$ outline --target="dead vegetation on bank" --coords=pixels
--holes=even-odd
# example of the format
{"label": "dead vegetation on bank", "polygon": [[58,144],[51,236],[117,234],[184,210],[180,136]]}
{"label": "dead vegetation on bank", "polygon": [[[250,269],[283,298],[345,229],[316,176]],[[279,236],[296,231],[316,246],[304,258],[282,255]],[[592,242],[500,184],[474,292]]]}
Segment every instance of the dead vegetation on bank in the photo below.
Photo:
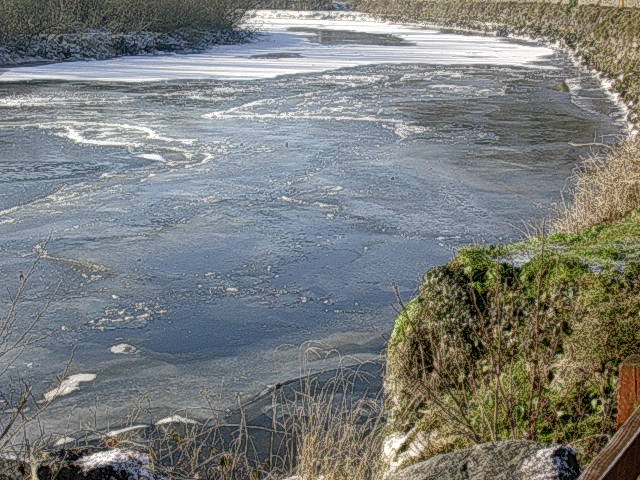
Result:
{"label": "dead vegetation on bank", "polygon": [[216,480],[279,479],[291,477],[307,480],[320,479],[329,480],[378,479],[382,477],[383,467],[380,455],[385,425],[382,401],[379,391],[369,395],[353,394],[354,384],[367,381],[368,374],[355,367],[339,368],[329,380],[320,380],[313,375],[304,377],[288,386],[275,390],[271,396],[271,404],[267,409],[269,424],[257,425],[246,419],[247,407],[238,409],[236,422],[231,424],[218,420],[204,427],[191,427],[191,435],[179,436],[168,427],[161,438],[161,443],[151,442],[146,444],[147,449],[173,480],[184,480],[198,478]]}
{"label": "dead vegetation on bank", "polygon": [[17,37],[72,33],[82,33],[94,30],[104,30],[113,33],[150,31],[160,33],[174,32],[181,29],[229,29],[237,26],[248,9],[253,8],[257,2],[253,0],[63,0],[0,0],[0,39],[9,39]]}
{"label": "dead vegetation on bank", "polygon": [[332,0],[259,0],[259,2],[256,6],[257,8],[266,9],[277,9],[300,10],[333,10],[333,4]]}

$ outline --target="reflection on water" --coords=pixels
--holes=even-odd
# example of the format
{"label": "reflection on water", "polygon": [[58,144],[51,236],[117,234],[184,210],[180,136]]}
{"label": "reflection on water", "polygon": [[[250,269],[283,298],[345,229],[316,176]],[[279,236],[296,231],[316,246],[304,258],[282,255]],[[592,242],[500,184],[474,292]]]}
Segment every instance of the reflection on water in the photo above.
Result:
{"label": "reflection on water", "polygon": [[292,32],[298,32],[308,34],[310,40],[317,43],[328,45],[346,45],[350,44],[380,46],[403,46],[412,45],[413,43],[391,34],[381,34],[351,31],[347,30],[329,30],[316,28],[302,27],[297,27],[287,29]]}

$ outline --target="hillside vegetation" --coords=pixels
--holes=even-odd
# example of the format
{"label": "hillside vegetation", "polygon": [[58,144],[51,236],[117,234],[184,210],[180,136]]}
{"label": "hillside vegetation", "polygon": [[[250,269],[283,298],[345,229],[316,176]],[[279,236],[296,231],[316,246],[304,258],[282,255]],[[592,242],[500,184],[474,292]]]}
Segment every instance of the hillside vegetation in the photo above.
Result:
{"label": "hillside vegetation", "polygon": [[113,33],[151,31],[161,33],[172,32],[183,28],[196,29],[226,29],[235,27],[245,14],[246,10],[254,5],[254,0],[64,0],[0,0],[0,37],[5,39],[18,37],[70,33],[81,33],[94,30],[104,30]]}
{"label": "hillside vegetation", "polygon": [[[406,465],[431,456],[488,441],[517,438],[570,443],[579,450],[583,466],[604,446],[614,431],[615,399],[618,365],[627,355],[640,352],[640,165],[640,140],[631,138],[585,161],[571,182],[572,190],[568,203],[560,207],[548,230],[517,244],[470,247],[462,250],[450,264],[430,270],[424,277],[419,293],[398,316],[388,350],[387,399],[391,417],[391,435],[402,440],[391,461]],[[637,124],[640,117],[640,10],[569,3],[468,2],[404,0],[363,0],[359,9],[395,20],[427,23],[542,38],[571,49],[584,63],[610,79],[613,88],[630,107],[629,120]]]}

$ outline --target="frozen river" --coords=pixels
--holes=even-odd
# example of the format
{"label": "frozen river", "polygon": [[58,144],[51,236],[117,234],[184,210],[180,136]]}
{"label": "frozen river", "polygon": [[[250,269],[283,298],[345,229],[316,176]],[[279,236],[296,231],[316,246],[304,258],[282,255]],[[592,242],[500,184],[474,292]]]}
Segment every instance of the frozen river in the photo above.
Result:
{"label": "frozen river", "polygon": [[[588,149],[569,145],[611,139],[625,128],[622,115],[594,78],[571,64],[566,56],[535,44],[371,22],[355,15],[279,14],[264,12],[251,21],[264,32],[251,44],[219,47],[198,55],[168,55],[46,65],[0,70],[0,281],[3,306],[36,255],[43,256],[21,308],[22,319],[53,297],[53,302],[37,330],[48,339],[28,348],[15,370],[32,380],[40,397],[71,358],[68,375],[85,374],[78,389],[58,398],[42,420],[51,432],[74,431],[91,423],[118,425],[142,394],[150,401],[143,421],[151,422],[176,411],[193,418],[205,417],[203,393],[208,392],[220,409],[233,404],[237,392],[247,397],[299,373],[301,345],[307,342],[338,351],[350,361],[378,358],[394,320],[393,281],[405,299],[414,293],[422,272],[451,258],[454,248],[468,243],[505,241],[519,237],[524,221],[543,217],[548,206],[557,201],[571,171]],[[330,368],[339,358],[336,354],[311,356],[311,368]]]}

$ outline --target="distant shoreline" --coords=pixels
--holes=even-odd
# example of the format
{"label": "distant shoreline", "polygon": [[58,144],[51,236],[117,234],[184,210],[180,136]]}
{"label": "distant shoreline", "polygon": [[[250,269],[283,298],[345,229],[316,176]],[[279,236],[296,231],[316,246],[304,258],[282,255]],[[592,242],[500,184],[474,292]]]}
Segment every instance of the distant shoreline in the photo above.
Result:
{"label": "distant shoreline", "polygon": [[137,33],[111,33],[104,31],[81,33],[42,35],[35,38],[18,38],[0,46],[0,76],[3,69],[63,62],[90,60],[103,60],[123,56],[152,55],[172,53],[198,53],[214,46],[244,43],[254,39],[256,31],[245,29],[197,30],[186,29],[170,33],[141,32]]}

